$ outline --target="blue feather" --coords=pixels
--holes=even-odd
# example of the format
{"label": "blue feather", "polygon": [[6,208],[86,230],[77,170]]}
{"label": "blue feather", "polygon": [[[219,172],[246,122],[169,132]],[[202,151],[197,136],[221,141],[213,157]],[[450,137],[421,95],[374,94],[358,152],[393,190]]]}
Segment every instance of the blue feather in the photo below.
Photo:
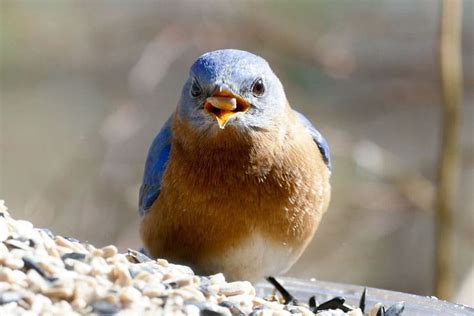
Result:
{"label": "blue feather", "polygon": [[313,138],[321,154],[323,159],[329,170],[330,171],[332,171],[332,166],[329,147],[327,142],[326,140],[321,134],[306,117],[302,114],[296,111],[295,111],[300,119],[300,120],[307,129]]}
{"label": "blue feather", "polygon": [[139,212],[141,216],[145,215],[147,211],[158,197],[160,193],[162,180],[169,159],[171,147],[172,128],[172,116],[166,122],[154,140],[149,150],[145,166],[144,176],[142,185],[140,189],[139,198]]}
{"label": "blue feather", "polygon": [[[191,73],[198,77],[205,82],[210,82],[214,81],[218,78],[232,77],[234,81],[238,78],[242,79],[241,75],[249,75],[254,71],[258,72],[269,67],[267,62],[262,58],[249,52],[235,49],[225,49],[207,53],[199,57],[191,67]],[[245,72],[241,70],[245,68]]]}

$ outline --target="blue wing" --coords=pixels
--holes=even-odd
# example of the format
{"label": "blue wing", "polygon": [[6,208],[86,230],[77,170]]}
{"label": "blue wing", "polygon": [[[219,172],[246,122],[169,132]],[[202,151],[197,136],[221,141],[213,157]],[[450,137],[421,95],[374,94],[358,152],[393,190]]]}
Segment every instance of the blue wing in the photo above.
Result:
{"label": "blue wing", "polygon": [[158,197],[160,193],[162,180],[169,158],[171,147],[171,142],[172,132],[171,128],[172,124],[172,116],[166,122],[154,140],[149,150],[145,166],[143,181],[139,194],[139,212],[141,216],[145,215],[147,211]]}
{"label": "blue wing", "polygon": [[298,116],[300,120],[307,129],[309,133],[310,133],[320,152],[324,161],[328,168],[331,173],[332,170],[332,166],[329,147],[327,142],[326,140],[321,134],[304,115],[296,111],[295,111]]}

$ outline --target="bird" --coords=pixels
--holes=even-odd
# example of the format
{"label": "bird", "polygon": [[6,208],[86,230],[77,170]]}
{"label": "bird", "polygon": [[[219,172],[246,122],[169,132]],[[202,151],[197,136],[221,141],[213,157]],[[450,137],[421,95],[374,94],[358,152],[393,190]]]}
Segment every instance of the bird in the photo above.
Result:
{"label": "bird", "polygon": [[234,49],[222,49],[209,52],[197,58],[190,68],[188,77],[184,84],[176,109],[163,126],[152,143],[146,159],[143,180],[139,193],[140,233],[145,252],[154,258],[164,258],[173,263],[189,265],[199,276],[223,273],[226,279],[257,281],[267,276],[285,273],[298,259],[311,240],[329,204],[331,193],[330,177],[332,169],[329,147],[326,140],[304,115],[291,108],[282,84],[265,59],[250,52]]}

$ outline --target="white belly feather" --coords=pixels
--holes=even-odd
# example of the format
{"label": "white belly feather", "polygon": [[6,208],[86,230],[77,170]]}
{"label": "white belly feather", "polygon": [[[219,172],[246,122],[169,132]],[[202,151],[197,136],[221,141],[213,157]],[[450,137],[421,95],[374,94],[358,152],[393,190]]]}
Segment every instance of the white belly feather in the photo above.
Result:
{"label": "white belly feather", "polygon": [[254,233],[247,239],[237,246],[229,249],[223,254],[213,258],[205,263],[210,270],[223,272],[226,278],[233,280],[245,280],[256,281],[259,276],[264,276],[277,275],[286,272],[299,257],[300,251],[293,248],[288,245],[264,238],[261,233]]}

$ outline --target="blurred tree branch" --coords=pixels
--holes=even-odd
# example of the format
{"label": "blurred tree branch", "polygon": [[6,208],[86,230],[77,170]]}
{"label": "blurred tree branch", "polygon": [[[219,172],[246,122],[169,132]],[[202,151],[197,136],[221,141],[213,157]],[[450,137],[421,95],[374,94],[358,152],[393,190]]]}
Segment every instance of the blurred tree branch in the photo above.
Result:
{"label": "blurred tree branch", "polygon": [[442,0],[440,39],[440,64],[443,106],[443,118],[442,137],[436,200],[436,217],[435,221],[436,247],[435,290],[435,295],[443,299],[449,299],[452,295],[453,272],[452,267],[452,247],[453,213],[454,195],[457,185],[459,148],[458,144],[460,111],[462,99],[462,63],[461,42],[462,0]]}

